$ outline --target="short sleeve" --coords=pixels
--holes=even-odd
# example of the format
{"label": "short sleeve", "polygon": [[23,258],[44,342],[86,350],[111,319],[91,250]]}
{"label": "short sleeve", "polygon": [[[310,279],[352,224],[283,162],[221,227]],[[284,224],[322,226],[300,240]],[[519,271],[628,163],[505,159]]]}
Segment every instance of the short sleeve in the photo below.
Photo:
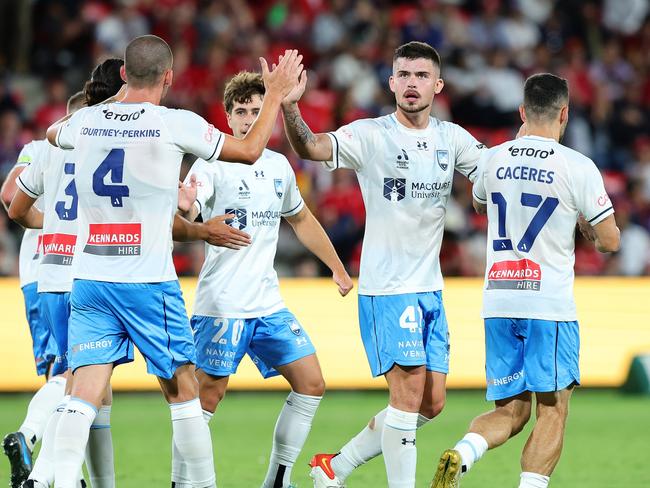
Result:
{"label": "short sleeve", "polygon": [[192,166],[185,179],[185,184],[189,184],[190,179],[192,175],[196,175],[197,195],[195,203],[198,208],[200,213],[202,213],[206,206],[206,204],[212,197],[214,193],[214,185],[212,179],[213,170],[211,171],[210,163],[208,163],[204,160],[198,158]]}
{"label": "short sleeve", "polygon": [[30,144],[29,154],[30,162],[26,167],[25,170],[20,173],[16,179],[17,186],[27,195],[35,199],[41,196],[44,192],[44,174],[43,172],[45,164],[47,164],[45,151],[39,150],[35,145]]}
{"label": "short sleeve", "polygon": [[487,194],[485,186],[485,171],[492,151],[487,150],[483,150],[478,162],[476,164],[476,171],[474,172],[472,193],[474,200],[482,204],[487,204]]}
{"label": "short sleeve", "polygon": [[461,127],[454,124],[455,130],[454,138],[456,159],[455,162],[455,169],[473,182],[475,181],[477,174],[477,165],[482,153],[486,151],[486,146],[478,141],[467,131]]}
{"label": "short sleeve", "polygon": [[343,168],[357,170],[361,170],[364,164],[374,153],[375,148],[372,147],[372,130],[363,130],[369,127],[361,121],[357,121],[350,124],[343,126],[334,132],[327,133],[331,140],[332,144],[332,161],[322,162],[327,169],[332,170]]}
{"label": "short sleeve", "polygon": [[573,173],[573,179],[574,199],[578,210],[592,226],[596,225],[615,212],[610,199],[605,189],[603,179],[599,171],[593,162],[590,159],[586,165],[581,165],[578,172]]}
{"label": "short sleeve", "polygon": [[35,146],[33,142],[32,142],[25,145],[20,152],[16,162],[13,168],[25,167],[32,163],[34,159]]}
{"label": "short sleeve", "polygon": [[184,110],[170,110],[165,116],[165,121],[167,126],[170,131],[173,142],[183,153],[193,154],[209,163],[216,161],[219,157],[225,141],[225,135],[204,119],[198,115],[190,111]]}
{"label": "short sleeve", "polygon": [[286,161],[287,168],[288,168],[286,181],[284,183],[284,187],[283,202],[281,212],[283,217],[289,217],[300,212],[305,205],[297,185],[295,174],[288,161]]}
{"label": "short sleeve", "polygon": [[82,123],[89,108],[82,108],[74,113],[67,121],[60,126],[56,136],[56,146],[57,146],[63,149],[75,149],[77,139],[81,129]]}

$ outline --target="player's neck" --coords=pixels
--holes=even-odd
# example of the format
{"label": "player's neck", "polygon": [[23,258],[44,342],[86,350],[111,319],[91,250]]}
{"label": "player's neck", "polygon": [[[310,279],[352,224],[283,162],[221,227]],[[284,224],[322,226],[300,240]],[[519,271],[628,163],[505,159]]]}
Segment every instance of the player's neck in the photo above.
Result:
{"label": "player's neck", "polygon": [[526,124],[526,129],[524,135],[529,136],[535,136],[553,139],[558,142],[560,138],[560,127],[556,127],[555,125],[530,124],[528,121]]}
{"label": "player's neck", "polygon": [[129,86],[124,97],[120,102],[125,103],[145,103],[147,102],[156,105],[160,105],[162,95],[162,91],[158,88],[135,88]]}
{"label": "player's neck", "polygon": [[401,124],[407,128],[412,129],[422,130],[427,128],[429,124],[429,112],[424,110],[416,113],[406,113],[402,111],[398,106],[395,113],[396,118]]}

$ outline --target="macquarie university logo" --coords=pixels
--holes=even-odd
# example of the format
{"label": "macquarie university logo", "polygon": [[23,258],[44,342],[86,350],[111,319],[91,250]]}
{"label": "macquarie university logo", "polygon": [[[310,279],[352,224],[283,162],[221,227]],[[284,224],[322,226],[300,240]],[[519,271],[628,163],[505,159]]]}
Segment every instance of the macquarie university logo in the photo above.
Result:
{"label": "macquarie university logo", "polygon": [[141,255],[142,234],[140,223],[112,223],[108,224],[89,224],[89,236],[83,252],[96,255],[107,256],[137,256]]}
{"label": "macquarie university logo", "polygon": [[72,263],[76,242],[76,235],[54,233],[56,234],[45,234],[42,236],[43,256],[42,263],[47,264],[53,264],[57,265],[70,266]]}
{"label": "macquarie university logo", "polygon": [[274,186],[276,195],[278,199],[282,199],[283,195],[283,180],[281,179],[274,179]]}
{"label": "macquarie university logo", "polygon": [[388,200],[392,202],[396,202],[402,200],[405,196],[406,178],[384,178],[383,192],[383,196]]}
{"label": "macquarie university logo", "polygon": [[225,214],[233,214],[234,218],[225,220],[225,223],[238,230],[243,230],[247,225],[247,209],[232,208],[230,209],[225,209]]}
{"label": "macquarie university logo", "polygon": [[523,259],[516,261],[507,261],[495,262],[490,269],[488,273],[488,282],[487,289],[529,290],[536,291],[540,291],[540,287],[542,274],[540,265],[528,259]]}
{"label": "macquarie university logo", "polygon": [[436,157],[439,167],[444,171],[448,170],[449,164],[449,152],[446,150],[436,150]]}

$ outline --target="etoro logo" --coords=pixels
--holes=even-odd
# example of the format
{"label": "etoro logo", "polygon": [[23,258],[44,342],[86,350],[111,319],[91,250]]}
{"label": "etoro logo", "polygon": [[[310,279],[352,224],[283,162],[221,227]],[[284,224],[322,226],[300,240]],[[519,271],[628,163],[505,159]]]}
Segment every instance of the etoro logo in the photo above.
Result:
{"label": "etoro logo", "polygon": [[54,233],[56,234],[44,234],[42,237],[43,255],[42,264],[51,264],[67,266],[71,265],[74,253],[76,242],[76,235],[64,234]]}
{"label": "etoro logo", "polygon": [[105,256],[139,256],[141,252],[142,236],[140,223],[111,223],[107,224],[90,224],[88,240],[83,251],[90,254]]}
{"label": "etoro logo", "polygon": [[383,192],[383,196],[388,200],[392,202],[397,202],[403,199],[405,196],[406,178],[384,178]]}
{"label": "etoro logo", "polygon": [[228,209],[225,209],[225,214],[233,214],[234,218],[225,220],[225,223],[238,230],[243,230],[247,225],[247,213],[246,209],[232,208]]}
{"label": "etoro logo", "polygon": [[488,282],[487,289],[531,290],[536,291],[540,291],[540,286],[542,274],[539,264],[527,259],[515,261],[507,261],[495,262],[490,269],[488,273]]}

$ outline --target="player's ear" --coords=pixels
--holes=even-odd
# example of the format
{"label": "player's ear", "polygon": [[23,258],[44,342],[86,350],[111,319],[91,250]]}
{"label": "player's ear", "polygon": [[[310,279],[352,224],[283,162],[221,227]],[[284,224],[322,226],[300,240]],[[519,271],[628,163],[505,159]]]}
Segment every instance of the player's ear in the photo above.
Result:
{"label": "player's ear", "polygon": [[568,115],[569,109],[568,105],[565,105],[561,108],[560,113],[560,124],[562,125],[566,123],[568,119]]}
{"label": "player's ear", "polygon": [[172,85],[173,79],[173,69],[170,69],[166,71],[164,77],[164,86],[169,87]]}
{"label": "player's ear", "polygon": [[520,117],[523,123],[525,124],[526,122],[526,116],[524,106],[522,103],[519,107],[519,111]]}
{"label": "player's ear", "polygon": [[444,87],[444,80],[440,78],[438,78],[435,83],[434,95],[435,93],[436,95],[440,93]]}
{"label": "player's ear", "polygon": [[392,74],[389,78],[389,85],[391,92],[395,93],[395,80],[393,75]]}
{"label": "player's ear", "polygon": [[123,63],[120,68],[120,75],[121,79],[125,82],[127,82],[125,67],[125,66]]}

